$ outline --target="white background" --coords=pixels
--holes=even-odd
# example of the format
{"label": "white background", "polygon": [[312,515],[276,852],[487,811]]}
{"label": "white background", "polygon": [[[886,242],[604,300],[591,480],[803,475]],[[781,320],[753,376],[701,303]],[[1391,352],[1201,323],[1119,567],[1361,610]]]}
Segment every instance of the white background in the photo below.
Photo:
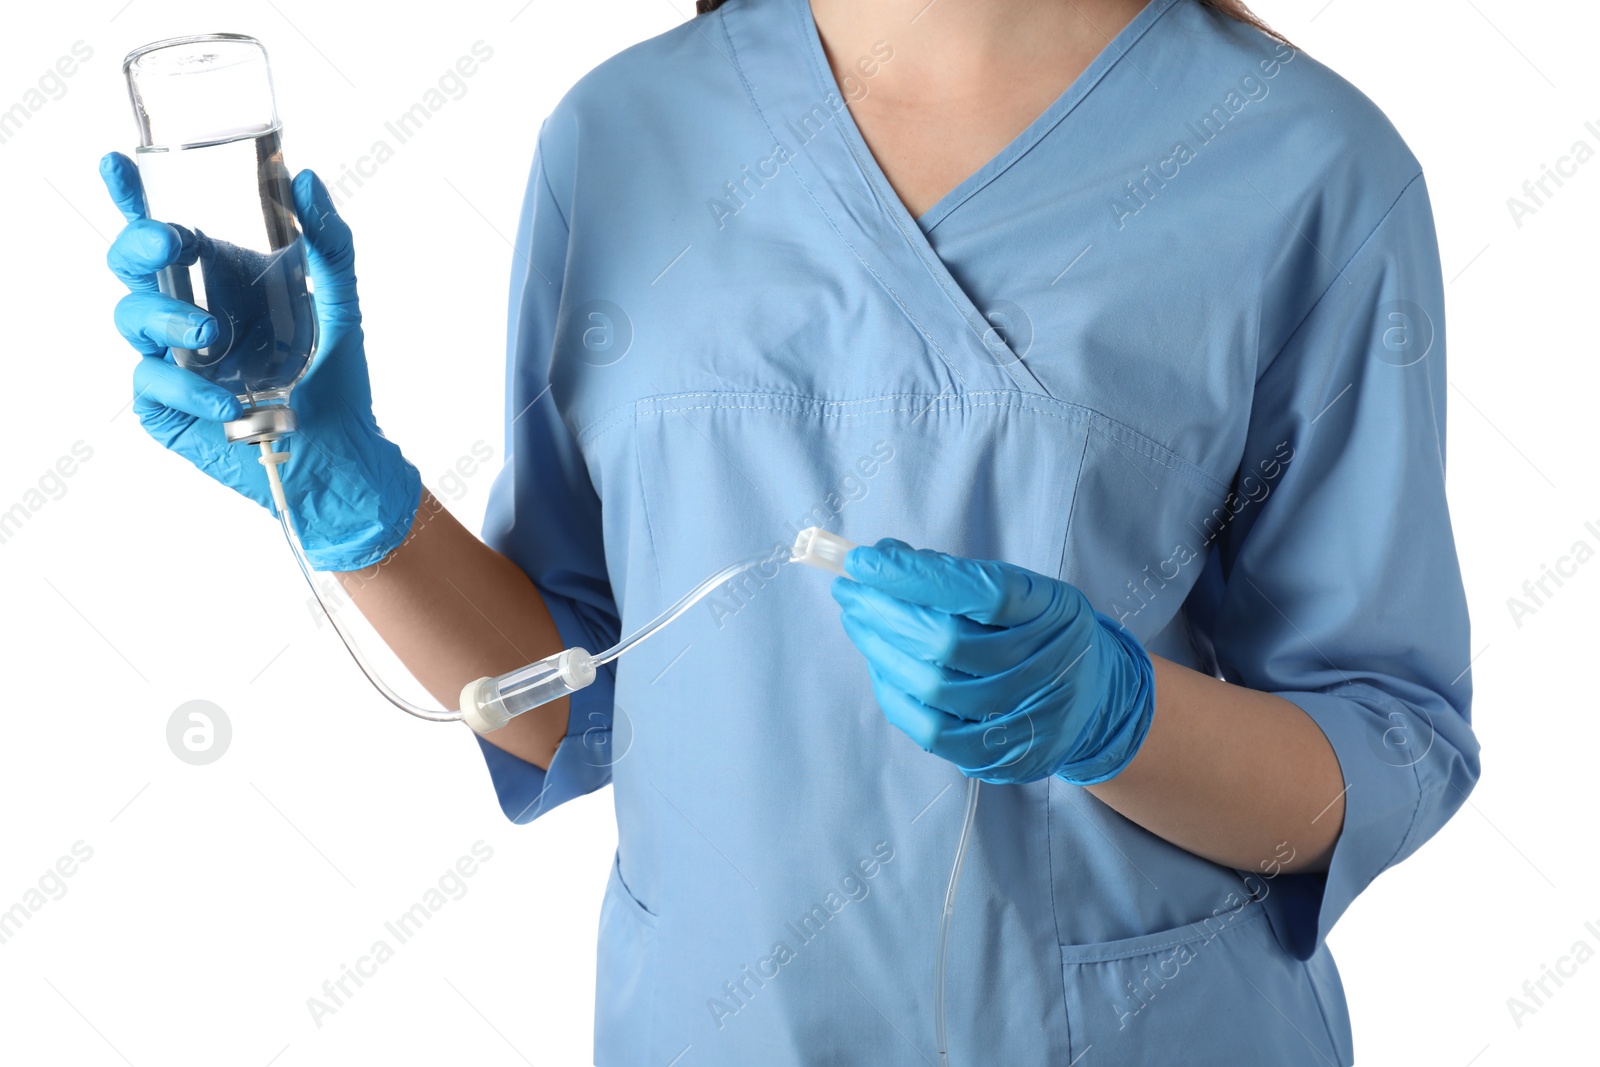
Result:
{"label": "white background", "polygon": [[[520,0],[388,8],[296,0],[254,3],[99,0],[10,8],[0,110],[12,105],[80,39],[94,55],[0,150],[8,365],[0,512],[13,505],[80,440],[93,454],[0,550],[8,699],[0,750],[0,911],[19,901],[80,840],[93,855],[0,951],[0,1061],[80,1064],[589,1063],[594,930],[615,835],[607,791],[581,799],[522,829],[505,823],[465,729],[411,721],[373,696],[309,602],[270,518],[151,443],[127,408],[133,355],[110,323],[121,289],[102,262],[120,223],[95,170],[104,150],[132,151],[134,127],[118,67],[128,49],[156,38],[220,30],[258,35],[272,51],[289,163],[334,178],[480,39],[494,56],[343,208],[355,232],[378,417],[433,485],[481,440],[495,453],[449,505],[475,528],[499,460],[508,250],[538,123],[570,84],[603,58],[687,18],[686,0]],[[1380,103],[1424,163],[1436,212],[1449,304],[1450,495],[1474,619],[1476,726],[1484,748],[1484,782],[1436,840],[1361,896],[1334,932],[1364,1066],[1592,1062],[1600,960],[1585,964],[1518,1027],[1506,1001],[1581,940],[1600,951],[1592,786],[1600,743],[1594,686],[1600,559],[1589,563],[1518,627],[1506,602],[1581,539],[1600,550],[1595,427],[1599,159],[1586,165],[1519,227],[1505,202],[1581,138],[1600,150],[1600,83],[1592,53],[1600,22],[1588,4],[1502,0],[1261,0],[1263,16]],[[481,839],[494,854],[427,926],[319,1028],[305,1004]],[[173,757],[164,732],[174,708],[197,698],[224,708],[234,737],[218,763],[194,768]]]}

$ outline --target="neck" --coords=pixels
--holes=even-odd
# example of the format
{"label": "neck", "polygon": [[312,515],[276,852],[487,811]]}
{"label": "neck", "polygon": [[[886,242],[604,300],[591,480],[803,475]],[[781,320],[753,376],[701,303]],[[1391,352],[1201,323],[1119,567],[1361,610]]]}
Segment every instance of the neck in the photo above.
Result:
{"label": "neck", "polygon": [[928,102],[966,97],[991,79],[1024,80],[1079,60],[1090,60],[1145,6],[1146,0],[931,0],[810,0],[814,21],[836,74],[844,73],[881,41],[894,49],[895,60],[874,88]]}

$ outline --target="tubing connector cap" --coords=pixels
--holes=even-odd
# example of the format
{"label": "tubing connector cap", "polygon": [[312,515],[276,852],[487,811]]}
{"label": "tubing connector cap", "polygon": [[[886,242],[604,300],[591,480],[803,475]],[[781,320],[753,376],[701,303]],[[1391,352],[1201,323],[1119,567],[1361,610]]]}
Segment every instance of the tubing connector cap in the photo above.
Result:
{"label": "tubing connector cap", "polygon": [[499,698],[494,678],[485,676],[469,683],[462,690],[459,706],[462,718],[478,735],[487,734],[504,726],[511,720]]}
{"label": "tubing connector cap", "polygon": [[844,568],[845,558],[850,549],[857,547],[855,543],[818,527],[810,527],[800,532],[791,550],[791,562],[798,562],[846,578],[851,578]]}

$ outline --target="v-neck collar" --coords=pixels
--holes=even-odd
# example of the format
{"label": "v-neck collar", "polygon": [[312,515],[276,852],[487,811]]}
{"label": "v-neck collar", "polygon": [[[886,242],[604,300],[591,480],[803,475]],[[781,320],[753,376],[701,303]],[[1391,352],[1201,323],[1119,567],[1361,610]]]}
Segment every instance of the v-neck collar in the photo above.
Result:
{"label": "v-neck collar", "polygon": [[[1112,67],[1122,60],[1131,45],[1178,0],[1150,0],[1140,12],[1110,40],[1070,85],[1013,140],[949,191],[919,217],[913,217],[888,180],[861,133],[847,105],[837,117],[838,126],[866,176],[883,200],[926,235],[955,209],[1021,158],[1085,98]],[[799,19],[808,52],[808,62],[820,91],[842,95],[822,45],[809,0],[777,0],[789,4]]]}
{"label": "v-neck collar", "polygon": [[724,48],[717,49],[738,73],[747,99],[783,156],[784,168],[802,187],[825,221],[925,341],[929,352],[946,370],[940,390],[966,391],[1012,387],[1036,395],[1052,395],[1024,360],[960,284],[932,246],[927,230],[1012,165],[1062,121],[1119,62],[1136,40],[1180,0],[1151,0],[1054,103],[996,156],[943,197],[923,218],[926,228],[911,216],[865,145],[830,69],[807,0],[732,0],[717,9]]}

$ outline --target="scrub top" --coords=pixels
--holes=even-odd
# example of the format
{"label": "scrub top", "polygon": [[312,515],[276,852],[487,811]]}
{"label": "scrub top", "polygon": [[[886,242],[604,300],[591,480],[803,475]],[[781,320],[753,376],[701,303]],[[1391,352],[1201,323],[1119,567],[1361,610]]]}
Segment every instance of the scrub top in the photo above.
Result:
{"label": "scrub top", "polygon": [[[834,81],[806,0],[735,0],[602,63],[565,97],[540,129],[513,256],[506,411],[508,463],[495,482],[484,537],[535,581],[566,644],[606,648],[719,568],[820,525],[861,543],[887,536],[965,556],[1003,560],[1071,582],[1160,656],[1296,703],[1328,735],[1346,780],[1344,828],[1326,874],[1285,873],[1313,826],[1240,871],[1189,854],[1060,779],[984,788],[949,945],[948,1010],[953,1064],[1351,1064],[1347,1005],[1324,936],[1359,891],[1439,830],[1477,780],[1467,611],[1445,498],[1444,298],[1428,193],[1418,162],[1374,103],[1312,58],[1189,0],[1153,0],[1021,135],[918,219],[908,214],[872,158],[845,104],[919,45],[914,26],[856,60],[844,84]],[[599,1065],[933,1063],[935,941],[966,780],[886,723],[821,572],[776,564],[731,583],[571,697],[569,730],[546,771],[482,743],[501,806],[519,824],[610,782],[619,840],[600,925],[594,1055]]]}

